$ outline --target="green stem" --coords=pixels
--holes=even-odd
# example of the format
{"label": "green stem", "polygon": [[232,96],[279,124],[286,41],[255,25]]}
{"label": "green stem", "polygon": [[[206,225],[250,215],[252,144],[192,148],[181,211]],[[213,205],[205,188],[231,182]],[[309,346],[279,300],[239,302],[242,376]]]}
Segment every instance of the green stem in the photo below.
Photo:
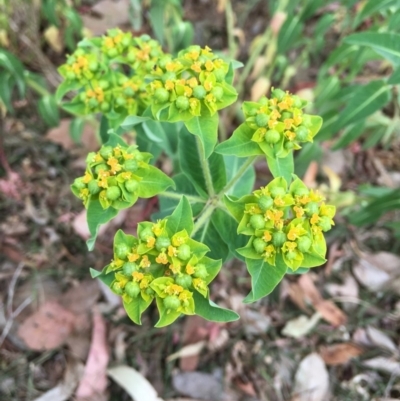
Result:
{"label": "green stem", "polygon": [[207,161],[204,156],[204,147],[200,138],[196,135],[195,135],[198,152],[201,166],[205,180],[206,187],[209,197],[212,198],[215,194],[213,186],[211,172]]}
{"label": "green stem", "polygon": [[31,78],[30,77],[26,77],[25,80],[28,86],[37,93],[42,96],[46,96],[51,94],[50,93],[46,88],[42,86]]}
{"label": "green stem", "polygon": [[246,162],[242,165],[235,175],[226,185],[218,195],[219,197],[220,198],[234,186],[236,182],[240,179],[246,170],[254,163],[258,156],[253,156],[248,158]]}
{"label": "green stem", "polygon": [[181,196],[185,196],[189,202],[194,203],[207,203],[205,202],[207,201],[200,197],[190,195],[182,194],[175,193],[166,191],[166,192],[161,193],[157,196],[159,197],[163,197],[173,199],[179,199],[179,200],[183,197]]}
{"label": "green stem", "polygon": [[194,225],[191,235],[193,237],[196,232],[204,225],[206,224],[209,219],[216,208],[217,204],[212,203],[208,203],[202,212]]}
{"label": "green stem", "polygon": [[229,58],[232,59],[235,57],[236,50],[236,46],[234,36],[234,15],[231,2],[230,0],[227,0],[225,6],[225,11],[227,30],[228,42],[229,54]]}

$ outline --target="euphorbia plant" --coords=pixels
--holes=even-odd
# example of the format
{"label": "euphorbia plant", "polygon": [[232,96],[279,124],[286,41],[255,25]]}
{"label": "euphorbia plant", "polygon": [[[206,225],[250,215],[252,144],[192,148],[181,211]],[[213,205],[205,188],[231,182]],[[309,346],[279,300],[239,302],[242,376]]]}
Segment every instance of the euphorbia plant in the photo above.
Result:
{"label": "euphorbia plant", "polygon": [[[121,297],[128,316],[140,325],[142,314],[155,299],[160,316],[157,327],[168,325],[182,315],[196,314],[213,321],[230,321],[238,319],[237,313],[217,306],[210,299],[209,284],[217,275],[223,263],[234,257],[244,260],[251,276],[252,289],[243,302],[253,302],[269,294],[287,273],[302,273],[325,262],[326,246],[324,234],[333,225],[334,207],[325,204],[322,195],[308,188],[294,173],[293,154],[305,142],[311,142],[322,125],[321,117],[304,114],[305,101],[279,89],[272,90],[271,97],[243,103],[244,120],[228,140],[218,143],[218,111],[236,101],[237,93],[232,85],[234,67],[240,64],[217,56],[207,47],[191,46],[175,56],[163,53],[158,43],[147,36],[136,38],[119,30],[111,30],[106,36],[83,41],[59,70],[65,79],[57,92],[60,99],[69,91],[77,91],[75,97],[63,107],[77,114],[102,113],[101,136],[104,143],[98,152],[88,154],[86,174],[74,181],[71,191],[82,200],[87,210],[88,225],[92,236],[88,241],[89,249],[93,248],[99,226],[116,216],[121,209],[131,207],[138,199],[159,196],[160,211],[154,217],[153,222],[138,223],[137,238],[118,230],[114,238],[113,259],[101,272],[91,270],[93,277],[98,277]],[[264,157],[274,178],[268,185],[253,191],[255,177],[252,165],[258,157]],[[147,150],[160,154],[162,149],[172,160],[175,175],[171,178],[151,164],[152,156]],[[127,144],[120,135],[135,131],[136,144]]]}

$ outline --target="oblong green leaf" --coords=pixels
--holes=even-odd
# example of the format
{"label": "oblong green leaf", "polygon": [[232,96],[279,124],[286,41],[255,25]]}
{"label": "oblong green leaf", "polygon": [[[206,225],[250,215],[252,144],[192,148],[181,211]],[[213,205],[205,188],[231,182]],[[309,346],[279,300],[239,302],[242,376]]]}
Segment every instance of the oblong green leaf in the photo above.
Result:
{"label": "oblong green leaf", "polygon": [[240,318],[238,314],[231,310],[223,308],[219,306],[209,299],[204,298],[203,296],[196,291],[194,291],[193,296],[195,303],[195,313],[205,319],[209,321],[220,322],[229,322],[238,320]]}
{"label": "oblong green leaf", "polygon": [[190,204],[184,195],[181,200],[172,215],[168,217],[166,227],[170,235],[173,235],[178,232],[182,230],[186,230],[190,236],[193,229],[193,217],[192,210]]}
{"label": "oblong green leaf", "polygon": [[138,192],[138,196],[144,198],[149,198],[154,196],[164,191],[171,186],[175,187],[174,181],[159,169],[149,164],[146,168],[140,169],[135,173],[142,178],[139,187]]}

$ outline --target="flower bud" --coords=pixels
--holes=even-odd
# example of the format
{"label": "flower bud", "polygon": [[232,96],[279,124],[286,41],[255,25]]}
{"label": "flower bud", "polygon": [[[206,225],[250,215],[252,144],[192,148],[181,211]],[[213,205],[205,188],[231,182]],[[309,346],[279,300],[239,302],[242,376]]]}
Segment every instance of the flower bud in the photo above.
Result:
{"label": "flower bud", "polygon": [[93,61],[89,63],[89,70],[93,72],[94,72],[98,69],[99,65],[97,61]]}
{"label": "flower bud", "polygon": [[260,238],[255,238],[253,241],[253,246],[255,250],[258,254],[262,254],[263,253],[266,246],[266,242]]}
{"label": "flower bud", "polygon": [[278,88],[272,91],[272,97],[276,98],[279,102],[280,101],[284,98],[285,94],[286,93],[282,90]]}
{"label": "flower bud", "polygon": [[118,53],[117,49],[113,48],[109,49],[107,52],[107,56],[111,58],[113,58],[117,56],[118,54]]}
{"label": "flower bud", "polygon": [[184,274],[177,276],[175,279],[176,284],[181,286],[184,288],[188,288],[191,286],[192,282],[192,278],[191,276],[186,274]]}
{"label": "flower bud", "polygon": [[278,142],[279,141],[281,137],[278,131],[274,130],[268,130],[265,135],[265,141],[270,144],[274,144]]}
{"label": "flower bud", "polygon": [[125,293],[132,298],[136,298],[139,295],[140,291],[140,287],[138,283],[134,281],[129,281],[125,286]]}
{"label": "flower bud", "polygon": [[294,146],[294,144],[292,142],[288,141],[286,142],[285,142],[284,146],[286,150],[293,150]]}
{"label": "flower bud", "polygon": [[199,85],[195,87],[194,86],[193,92],[193,96],[198,99],[200,100],[204,98],[206,95],[206,90],[203,85]]}
{"label": "flower bud", "polygon": [[183,244],[178,247],[178,251],[177,255],[179,259],[184,260],[188,260],[190,257],[191,251],[190,246],[186,244]]}
{"label": "flower bud", "polygon": [[301,108],[303,107],[303,103],[301,99],[297,95],[293,95],[292,97],[293,101],[293,107],[297,108]]}
{"label": "flower bud", "polygon": [[133,97],[135,95],[135,91],[130,87],[126,87],[123,92],[125,96],[129,97]]}
{"label": "flower bud", "polygon": [[126,99],[124,97],[120,96],[116,98],[116,103],[117,105],[122,107],[126,105]]}
{"label": "flower bud", "polygon": [[151,228],[150,227],[146,227],[145,229],[141,231],[140,235],[140,239],[143,241],[147,241],[149,237],[153,237],[155,236]]}
{"label": "flower bud", "polygon": [[255,121],[258,127],[262,127],[266,126],[269,120],[269,116],[267,114],[263,113],[258,113],[255,119]]}
{"label": "flower bud", "polygon": [[157,88],[155,91],[154,96],[157,101],[157,102],[162,103],[162,104],[167,102],[169,99],[170,94],[169,93],[165,88]]}
{"label": "flower bud", "polygon": [[307,236],[303,236],[299,238],[297,242],[297,248],[300,252],[304,253],[308,252],[312,244],[312,240]]}
{"label": "flower bud", "polygon": [[108,200],[114,201],[120,198],[121,194],[121,192],[120,188],[116,186],[112,186],[112,187],[107,188],[106,192],[106,196]]}
{"label": "flower bud", "polygon": [[136,263],[132,262],[127,262],[123,265],[122,270],[124,275],[130,277],[132,276],[132,273],[138,270],[138,267]]}
{"label": "flower bud", "polygon": [[198,264],[195,268],[195,273],[193,274],[195,278],[205,279],[208,275],[208,273],[205,265],[201,263],[202,264]]}
{"label": "flower bud", "polygon": [[138,168],[138,164],[136,160],[134,159],[129,159],[125,161],[124,165],[124,169],[129,172],[135,172]]}
{"label": "flower bud", "polygon": [[97,181],[93,179],[88,183],[88,187],[89,191],[92,195],[94,195],[100,192],[101,189],[100,188],[98,185]]}
{"label": "flower bud", "polygon": [[138,190],[139,186],[139,182],[133,179],[126,181],[124,185],[125,185],[126,190],[131,193],[135,193]]}
{"label": "flower bud", "polygon": [[187,97],[183,96],[178,96],[178,97],[175,104],[176,104],[176,106],[179,110],[184,111],[188,110],[190,105],[189,103],[189,99]]}
{"label": "flower bud", "polygon": [[180,301],[177,296],[173,295],[168,295],[163,301],[164,305],[167,310],[172,310],[176,311],[181,305]]}
{"label": "flower bud", "polygon": [[105,113],[109,111],[110,109],[110,104],[107,102],[102,102],[100,107],[101,111]]}
{"label": "flower bud", "polygon": [[272,241],[273,245],[277,247],[281,247],[284,243],[286,240],[286,235],[285,233],[281,231],[276,231],[278,232],[274,232],[272,236]]}
{"label": "flower bud", "polygon": [[99,174],[99,172],[103,170],[104,171],[108,171],[108,169],[109,169],[107,164],[103,163],[99,164],[95,167],[95,173],[98,174]]}
{"label": "flower bud", "polygon": [[156,241],[156,245],[155,246],[158,251],[162,251],[163,249],[167,249],[171,244],[169,237],[163,236],[159,236]]}
{"label": "flower bud", "polygon": [[102,146],[99,152],[102,158],[107,159],[112,156],[113,152],[113,148],[110,146]]}
{"label": "flower bud", "polygon": [[115,246],[115,255],[120,259],[125,259],[130,251],[130,249],[128,245],[124,243],[121,243]]}
{"label": "flower bud", "polygon": [[273,206],[273,200],[270,196],[264,195],[260,197],[258,201],[258,205],[263,212],[264,210],[264,212],[269,209]]}
{"label": "flower bud", "polygon": [[263,216],[259,214],[255,214],[251,216],[249,222],[251,226],[255,229],[263,229],[265,226],[265,220]]}
{"label": "flower bud", "polygon": [[307,140],[309,130],[304,126],[299,126],[296,131],[295,133],[296,135],[296,140],[303,142]]}
{"label": "flower bud", "polygon": [[131,41],[131,37],[126,35],[127,36],[124,36],[121,42],[121,43],[123,46],[124,47],[128,47],[130,45]]}
{"label": "flower bud", "polygon": [[216,86],[211,90],[211,94],[217,99],[215,100],[221,100],[224,94],[224,91],[222,87],[218,86]]}

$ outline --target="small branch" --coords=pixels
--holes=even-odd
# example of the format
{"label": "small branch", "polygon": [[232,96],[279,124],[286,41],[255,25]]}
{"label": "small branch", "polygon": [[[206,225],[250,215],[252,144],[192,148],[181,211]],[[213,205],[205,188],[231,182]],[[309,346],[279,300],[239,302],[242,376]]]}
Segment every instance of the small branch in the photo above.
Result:
{"label": "small branch", "polygon": [[163,197],[173,199],[179,199],[179,200],[183,197],[181,196],[185,196],[189,202],[194,203],[206,203],[206,200],[200,197],[191,195],[175,193],[166,191],[168,192],[159,193],[158,197]]}
{"label": "small branch", "polygon": [[204,156],[204,148],[202,143],[200,139],[197,135],[195,135],[198,152],[201,166],[205,180],[206,187],[209,197],[212,198],[215,194],[213,186],[211,172],[207,161]]}
{"label": "small branch", "polygon": [[225,6],[225,11],[227,30],[228,41],[229,53],[229,58],[232,59],[235,57],[236,51],[236,46],[234,36],[234,15],[231,2],[230,0],[227,0]]}
{"label": "small branch", "polygon": [[194,225],[193,232],[192,230],[191,236],[193,237],[196,232],[207,223],[207,222],[216,208],[218,204],[210,203],[205,207]]}

